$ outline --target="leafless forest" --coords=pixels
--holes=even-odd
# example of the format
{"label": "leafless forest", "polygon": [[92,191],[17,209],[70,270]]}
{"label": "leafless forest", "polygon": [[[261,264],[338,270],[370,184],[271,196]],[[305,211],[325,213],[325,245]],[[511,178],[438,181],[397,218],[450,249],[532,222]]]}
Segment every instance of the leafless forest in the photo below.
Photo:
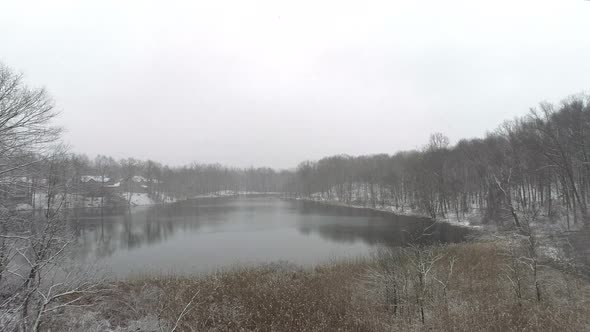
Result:
{"label": "leafless forest", "polygon": [[441,133],[432,134],[430,140],[421,151],[403,151],[395,154],[353,157],[349,156],[333,156],[314,162],[305,162],[299,165],[294,177],[289,184],[287,191],[307,196],[353,204],[358,203],[372,207],[392,206],[400,210],[417,210],[434,218],[455,217],[460,220],[475,210],[481,213],[483,223],[496,223],[509,222],[520,228],[519,214],[534,211],[547,217],[553,221],[564,221],[568,230],[572,227],[588,224],[587,200],[589,185],[590,163],[588,159],[588,142],[590,138],[590,108],[588,96],[581,95],[567,98],[559,105],[543,103],[516,120],[507,121],[481,139],[464,139],[451,146],[448,139]]}

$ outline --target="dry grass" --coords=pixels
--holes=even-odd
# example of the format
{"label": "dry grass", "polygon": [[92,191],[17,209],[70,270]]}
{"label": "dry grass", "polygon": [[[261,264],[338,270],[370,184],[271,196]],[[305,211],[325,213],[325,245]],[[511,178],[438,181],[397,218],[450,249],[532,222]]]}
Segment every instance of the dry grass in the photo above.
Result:
{"label": "dry grass", "polygon": [[[156,314],[153,309],[158,306],[159,317],[168,322],[175,322],[186,305],[194,295],[198,294],[194,299],[189,311],[182,319],[179,330],[186,331],[214,330],[219,331],[257,330],[266,331],[290,331],[365,330],[361,318],[362,310],[352,305],[351,298],[358,280],[364,273],[364,263],[340,263],[318,267],[312,271],[288,267],[271,266],[216,273],[204,278],[169,277],[134,280],[119,284],[119,288],[123,294],[127,295],[127,301],[132,301],[147,290],[158,290],[158,301],[137,313],[131,313],[127,319],[138,319],[137,315]],[[120,316],[119,309],[113,308],[112,317]]]}
{"label": "dry grass", "polygon": [[[377,253],[373,259],[328,264],[312,269],[302,269],[290,266],[267,266],[215,273],[205,277],[146,277],[117,283],[113,294],[96,305],[91,319],[101,327],[71,323],[67,330],[103,331],[108,326],[117,331],[169,331],[178,323],[176,331],[393,331],[399,330],[462,331],[578,331],[590,330],[590,304],[589,285],[581,279],[546,267],[541,272],[542,300],[538,302],[526,268],[517,270],[522,278],[521,299],[517,297],[507,274],[510,261],[501,243],[475,243],[439,247],[415,248]],[[427,271],[421,283],[419,278],[421,269]],[[68,326],[62,319],[62,327]]]}

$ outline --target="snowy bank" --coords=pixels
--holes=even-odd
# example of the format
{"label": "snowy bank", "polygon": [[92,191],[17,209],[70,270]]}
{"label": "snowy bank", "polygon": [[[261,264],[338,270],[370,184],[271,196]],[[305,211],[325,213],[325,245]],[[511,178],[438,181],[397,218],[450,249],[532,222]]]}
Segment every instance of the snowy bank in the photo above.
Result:
{"label": "snowy bank", "polygon": [[228,197],[241,196],[251,196],[274,195],[280,195],[283,193],[277,192],[263,192],[243,191],[239,191],[225,190],[223,191],[211,192],[211,193],[196,195],[189,198],[195,199],[204,198]]}
{"label": "snowy bank", "polygon": [[[433,219],[425,213],[415,209],[407,208],[396,208],[395,206],[387,205],[372,207],[356,204],[348,204],[338,201],[325,199],[321,197],[313,197],[311,198],[304,198],[300,197],[296,198],[291,198],[289,199],[311,202],[333,206],[338,206],[359,209],[364,209],[389,213],[396,215],[403,216],[427,218]],[[477,224],[481,221],[481,217],[477,213],[473,212],[462,219],[459,219],[455,216],[449,216],[445,218],[436,218],[435,221],[447,223],[459,227],[465,227],[473,229],[482,229],[483,227]]]}

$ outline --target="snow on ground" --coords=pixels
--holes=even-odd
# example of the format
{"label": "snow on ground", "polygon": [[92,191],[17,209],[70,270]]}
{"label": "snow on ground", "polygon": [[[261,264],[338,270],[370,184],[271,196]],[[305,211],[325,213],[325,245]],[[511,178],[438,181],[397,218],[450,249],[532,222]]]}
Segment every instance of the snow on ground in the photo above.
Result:
{"label": "snow on ground", "polygon": [[[371,207],[368,203],[371,191],[370,184],[360,182],[353,183],[347,188],[351,193],[348,199],[351,203],[344,203],[345,199],[339,197],[336,186],[327,192],[310,194],[310,198],[302,198],[302,200],[308,200],[333,205],[345,206],[353,208],[373,209],[373,210],[389,212],[398,215],[430,218],[425,212],[407,206],[403,207],[397,207],[389,203],[387,198],[381,196],[386,194],[386,190],[375,183],[372,191],[375,196],[375,207]],[[482,228],[479,224],[481,220],[481,215],[474,209],[460,218],[455,215],[450,214],[443,218],[437,217],[436,221],[444,222],[458,226],[476,229]]]}
{"label": "snow on ground", "polygon": [[546,245],[541,246],[538,248],[539,252],[540,255],[548,258],[554,261],[558,261],[562,260],[566,256],[560,248],[554,245],[550,245],[546,244]]}
{"label": "snow on ground", "polygon": [[32,208],[33,207],[29,204],[24,203],[20,203],[19,205],[18,203],[15,209],[16,211],[31,210]]}
{"label": "snow on ground", "polygon": [[205,198],[226,197],[238,196],[249,195],[277,195],[282,193],[276,192],[260,192],[246,191],[242,191],[222,190],[224,191],[211,192],[211,193],[203,194],[192,196],[192,198],[196,199],[201,198]]}
{"label": "snow on ground", "polygon": [[[134,193],[124,192],[122,195],[125,200],[129,202],[131,206],[138,206],[153,205],[157,203],[152,199],[152,197],[151,199],[147,193]],[[131,196],[131,199],[128,198]]]}
{"label": "snow on ground", "polygon": [[[59,195],[53,199],[53,207],[57,208],[61,203],[62,207],[70,208],[72,207],[79,208],[100,208],[103,204],[108,204],[106,197],[104,200],[99,197],[89,197],[73,194],[68,194],[65,199],[65,203],[62,203],[63,196]],[[131,206],[141,206],[152,205],[160,203],[172,203],[177,202],[177,199],[164,194],[161,195],[161,201],[155,200],[149,197],[148,193],[133,193],[131,199]],[[37,193],[35,196],[35,207],[38,208],[46,207],[47,203],[47,198],[45,193]],[[31,210],[32,206],[29,204],[21,203],[16,206],[16,210]],[[124,192],[119,195],[121,200],[127,202],[130,194],[129,192]]]}
{"label": "snow on ground", "polygon": [[[178,200],[170,196],[164,195],[160,195],[162,196],[161,201],[155,200],[148,195],[150,194],[144,193],[132,193],[131,198],[130,205],[135,206],[144,206],[157,204],[162,203],[173,203]],[[125,191],[121,196],[127,201],[129,201],[129,197],[130,193]]]}
{"label": "snow on ground", "polygon": [[[62,195],[58,195],[52,199],[54,209],[60,206],[70,208],[100,208],[103,204],[107,204],[107,199],[104,200],[99,197],[88,197],[77,194],[67,194],[64,200]],[[176,198],[165,194],[160,194],[160,199],[153,199],[146,193],[134,193],[124,192],[117,195],[125,202],[129,202],[129,197],[131,194],[130,206],[145,206],[163,203],[172,203],[180,201]],[[249,195],[280,194],[275,192],[258,192],[236,191],[225,190],[196,196],[189,198],[204,198],[227,197],[243,195]],[[34,199],[35,208],[45,208],[47,204],[47,195],[43,193],[36,193]],[[21,203],[16,206],[15,210],[30,210],[33,208],[31,204]]]}
{"label": "snow on ground", "polygon": [[170,196],[164,195],[163,194],[161,199],[163,204],[164,203],[174,203],[178,201],[176,198]]}
{"label": "snow on ground", "polygon": [[437,218],[437,220],[449,223],[455,225],[465,227],[469,227],[475,229],[480,229],[484,226],[476,224],[481,223],[482,215],[476,210],[474,209],[470,212],[465,214],[459,218],[456,214],[448,214],[446,218]]}
{"label": "snow on ground", "polygon": [[[63,207],[70,208],[94,208],[101,207],[104,200],[101,199],[101,197],[87,197],[82,195],[76,194],[67,194],[64,199],[63,195],[56,195],[53,199],[53,208]],[[35,204],[35,208],[45,208],[47,205],[47,195],[44,193],[37,193],[34,198]]]}

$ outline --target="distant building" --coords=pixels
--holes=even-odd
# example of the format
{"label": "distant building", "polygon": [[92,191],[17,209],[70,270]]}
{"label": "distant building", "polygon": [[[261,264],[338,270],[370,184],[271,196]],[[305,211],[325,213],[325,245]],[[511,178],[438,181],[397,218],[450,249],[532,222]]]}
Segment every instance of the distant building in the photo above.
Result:
{"label": "distant building", "polygon": [[100,196],[106,192],[106,190],[112,190],[108,187],[114,184],[114,180],[108,177],[104,177],[99,175],[85,175],[80,177],[80,191],[84,194],[91,196]]}

